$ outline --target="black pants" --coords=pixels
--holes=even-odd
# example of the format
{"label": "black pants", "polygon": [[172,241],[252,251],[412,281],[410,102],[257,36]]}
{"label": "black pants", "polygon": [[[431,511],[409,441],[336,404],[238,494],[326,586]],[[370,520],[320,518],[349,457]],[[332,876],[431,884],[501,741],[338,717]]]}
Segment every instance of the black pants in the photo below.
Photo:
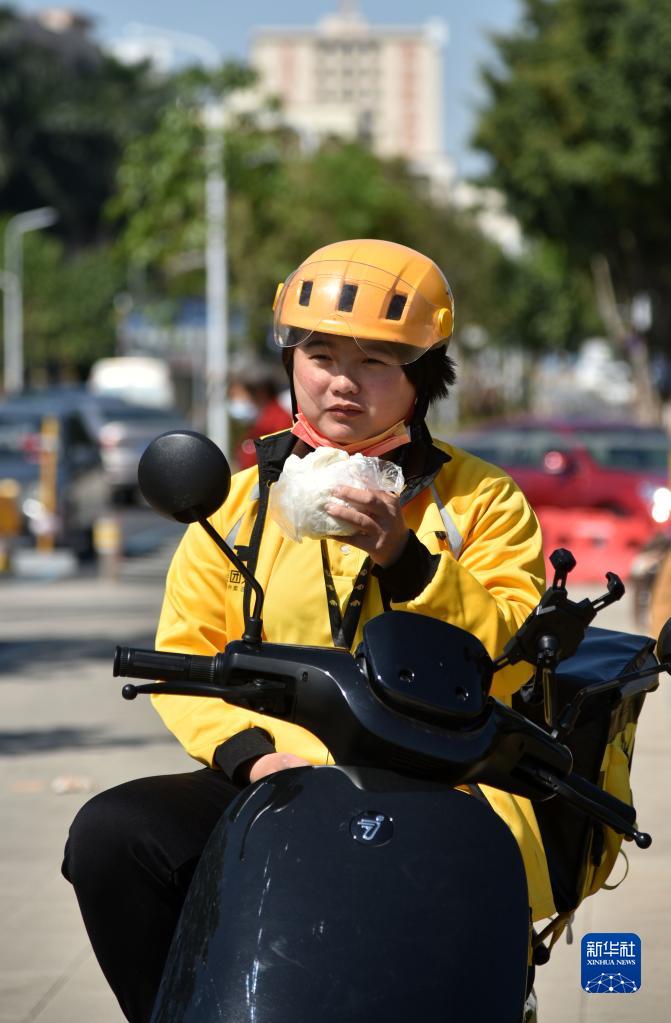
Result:
{"label": "black pants", "polygon": [[75,890],[88,934],[99,963],[127,1019],[133,1023],[148,1023],[166,958],[190,880],[203,849],[219,817],[239,791],[220,772],[204,769],[189,773],[138,779],[97,795],[82,807],[71,826],[62,871]]}

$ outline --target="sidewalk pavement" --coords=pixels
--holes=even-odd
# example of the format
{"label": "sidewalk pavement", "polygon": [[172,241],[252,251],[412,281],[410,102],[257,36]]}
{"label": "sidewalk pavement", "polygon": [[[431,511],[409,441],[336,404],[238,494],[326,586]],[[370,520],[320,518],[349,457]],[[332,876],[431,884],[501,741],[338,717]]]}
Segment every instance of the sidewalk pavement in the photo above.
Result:
{"label": "sidewalk pavement", "polygon": [[[120,698],[121,683],[110,676],[114,644],[152,647],[167,553],[164,558],[123,573],[121,580],[73,579],[60,583],[3,583],[0,587],[0,690],[4,696],[0,734],[0,799],[4,825],[0,832],[0,911],[4,924],[0,938],[0,1023],[89,1023],[122,1023],[122,1016],[93,959],[71,889],[58,873],[67,827],[79,807],[93,793],[133,777],[191,769],[193,763],[165,730],[145,697],[128,704]],[[668,1003],[671,996],[669,914],[671,907],[671,822],[666,785],[671,761],[668,735],[671,706],[666,679],[658,692],[649,697],[639,727],[633,780],[640,825],[654,834],[654,845],[646,852],[627,845],[631,863],[630,877],[616,892],[603,892],[588,901],[576,917],[574,945],[559,944],[547,966],[537,972],[541,1023],[590,1023],[645,1019],[647,1023],[660,1023],[668,1018]],[[638,994],[622,997],[586,995],[580,991],[579,938],[588,931],[634,931],[641,936],[643,947],[643,984]],[[599,625],[628,628],[627,606],[619,605],[600,616]],[[496,955],[496,949],[483,948],[483,956]]]}
{"label": "sidewalk pavement", "polygon": [[120,697],[122,680],[112,678],[112,658],[115,644],[152,648],[167,558],[162,558],[151,573],[151,562],[129,562],[128,571],[117,583],[95,578],[75,578],[56,583],[3,582],[0,588],[0,693],[2,697],[2,720],[0,724],[0,810],[4,824],[0,832],[0,915],[4,924],[0,936],[0,1023],[89,1023],[122,1023],[123,1017],[92,956],[71,887],[59,874],[62,851],[70,821],[91,794],[131,778],[191,769],[192,762],[165,729],[146,697],[129,704]]}

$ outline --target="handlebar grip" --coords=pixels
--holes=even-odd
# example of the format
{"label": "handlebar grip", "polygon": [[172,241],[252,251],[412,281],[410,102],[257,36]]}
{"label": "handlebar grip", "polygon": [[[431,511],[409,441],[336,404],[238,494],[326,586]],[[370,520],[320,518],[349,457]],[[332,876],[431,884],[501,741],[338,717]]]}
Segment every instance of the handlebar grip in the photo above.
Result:
{"label": "handlebar grip", "polygon": [[216,663],[221,654],[214,657],[147,650],[116,646],[114,655],[113,670],[114,677],[128,677],[171,682],[193,682],[216,683],[219,665]]}

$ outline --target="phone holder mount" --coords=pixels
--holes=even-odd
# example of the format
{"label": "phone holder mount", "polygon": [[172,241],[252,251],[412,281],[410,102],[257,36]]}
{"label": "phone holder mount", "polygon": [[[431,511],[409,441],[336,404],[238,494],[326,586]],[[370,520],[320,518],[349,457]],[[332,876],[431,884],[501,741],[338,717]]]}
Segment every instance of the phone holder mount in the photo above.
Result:
{"label": "phone holder mount", "polygon": [[535,667],[533,691],[543,693],[545,723],[558,735],[559,711],[555,681],[555,671],[559,662],[573,656],[585,635],[586,629],[599,611],[620,599],[626,590],[619,576],[611,572],[606,573],[607,591],[600,597],[592,601],[586,598],[579,602],[570,600],[566,587],[567,577],[577,563],[570,550],[558,548],[549,557],[555,572],[552,584],[544,594],[539,603],[504,649],[503,655],[494,662],[496,670],[525,660]]}

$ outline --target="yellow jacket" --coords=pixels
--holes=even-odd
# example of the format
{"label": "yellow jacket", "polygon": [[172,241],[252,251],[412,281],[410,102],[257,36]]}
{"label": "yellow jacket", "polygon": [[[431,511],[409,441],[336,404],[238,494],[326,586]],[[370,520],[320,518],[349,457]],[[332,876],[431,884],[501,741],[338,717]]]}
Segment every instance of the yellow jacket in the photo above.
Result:
{"label": "yellow jacket", "polygon": [[[440,556],[435,573],[425,589],[413,599],[391,607],[443,619],[476,635],[494,658],[537,603],[544,586],[544,565],[539,524],[519,489],[505,472],[447,443],[433,442],[444,461],[431,484],[415,495],[402,509],[408,526],[431,553]],[[157,649],[199,654],[214,654],[243,633],[243,579],[197,523],[187,529],[169,569],[156,642]],[[269,515],[265,522],[255,574],[266,594],[263,612],[264,639],[278,643],[332,646],[319,540],[296,543],[284,537]],[[319,766],[332,762],[328,751],[316,736],[296,725],[207,698],[162,695],[152,697],[159,714],[190,755],[211,767],[217,746],[246,729],[260,727],[272,736],[277,751],[292,752]],[[482,786],[486,796],[517,836],[527,870],[535,919],[553,913],[547,866],[530,802]],[[258,506],[259,476],[256,466],[234,475],[229,498],[210,521],[220,534],[240,547],[248,545]],[[352,591],[353,582],[367,555],[344,540],[327,540],[332,576],[343,609]],[[494,676],[493,695],[505,700],[529,678],[530,668],[521,663]],[[363,623],[384,611],[379,583],[370,578],[353,648],[360,642]]]}

